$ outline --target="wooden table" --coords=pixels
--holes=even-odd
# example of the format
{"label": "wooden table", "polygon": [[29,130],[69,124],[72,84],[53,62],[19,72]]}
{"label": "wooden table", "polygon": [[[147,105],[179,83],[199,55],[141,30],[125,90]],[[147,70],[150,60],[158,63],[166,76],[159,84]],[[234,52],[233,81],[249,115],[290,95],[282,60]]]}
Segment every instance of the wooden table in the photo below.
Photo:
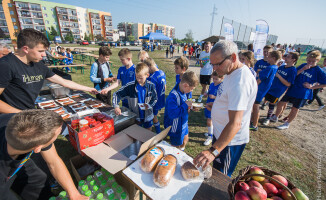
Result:
{"label": "wooden table", "polygon": [[52,65],[47,67],[52,68],[59,68],[72,67],[70,68],[75,69],[76,73],[79,67],[81,69],[81,73],[84,74],[84,70],[87,65],[83,64],[76,64],[72,65]]}
{"label": "wooden table", "polygon": [[52,60],[54,65],[55,65],[59,62],[66,58],[66,56],[58,55],[54,55],[53,57],[52,55]]}
{"label": "wooden table", "polygon": [[[203,182],[195,195],[193,199],[196,200],[229,200],[228,187],[229,183],[231,183],[232,179],[214,168],[213,168],[211,177]],[[124,174],[122,175],[133,184],[134,184],[136,188],[140,191],[139,198],[139,200],[143,200],[144,199],[148,200],[151,199],[147,197],[143,199],[144,193],[141,188],[139,188],[137,184],[136,184],[128,177]],[[187,200],[189,199],[184,199]]]}

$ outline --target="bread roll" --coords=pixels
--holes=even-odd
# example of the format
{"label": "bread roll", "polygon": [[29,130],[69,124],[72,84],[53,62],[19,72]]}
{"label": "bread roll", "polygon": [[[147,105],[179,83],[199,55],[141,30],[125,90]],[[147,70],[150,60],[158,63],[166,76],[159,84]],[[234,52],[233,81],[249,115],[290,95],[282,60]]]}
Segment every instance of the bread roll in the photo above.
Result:
{"label": "bread roll", "polygon": [[156,185],[160,187],[164,187],[168,185],[175,171],[176,167],[177,161],[176,157],[170,154],[169,154],[165,156],[161,159],[161,160],[156,168],[153,176],[153,180]]}
{"label": "bread roll", "polygon": [[181,171],[182,175],[185,180],[192,180],[198,177],[200,174],[199,170],[189,161],[185,162],[181,168]]}
{"label": "bread roll", "polygon": [[160,147],[151,147],[146,153],[140,163],[140,166],[143,171],[147,173],[149,173],[154,170],[159,161],[161,160],[164,155],[164,150]]}

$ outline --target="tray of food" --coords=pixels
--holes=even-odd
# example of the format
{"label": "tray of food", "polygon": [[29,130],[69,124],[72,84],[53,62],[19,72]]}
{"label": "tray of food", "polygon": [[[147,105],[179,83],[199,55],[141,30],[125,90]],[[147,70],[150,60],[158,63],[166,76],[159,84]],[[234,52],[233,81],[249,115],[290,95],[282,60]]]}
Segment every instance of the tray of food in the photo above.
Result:
{"label": "tray of food", "polygon": [[103,103],[99,103],[101,104],[90,105],[91,108],[98,108],[103,107],[106,105]]}
{"label": "tray of food", "polygon": [[55,112],[59,114],[60,115],[62,115],[68,113],[66,109],[65,108],[61,106],[62,107],[57,107],[49,109],[47,109]]}
{"label": "tray of food", "polygon": [[76,98],[84,96],[80,93],[74,93],[76,94],[68,95],[70,98]]}
{"label": "tray of food", "polygon": [[192,108],[196,109],[200,109],[204,108],[204,104],[202,103],[192,103]]}
{"label": "tray of food", "polygon": [[77,104],[72,104],[68,106],[72,109],[74,109],[86,106],[84,103],[75,103]]}
{"label": "tray of food", "polygon": [[97,104],[102,103],[101,101],[90,98],[80,101],[81,102],[87,105],[88,106]]}
{"label": "tray of food", "polygon": [[77,112],[84,111],[90,109],[86,106],[82,106],[84,107],[72,108],[73,111],[77,113]]}
{"label": "tray of food", "polygon": [[64,106],[76,103],[77,102],[72,99],[68,98],[63,98],[65,99],[59,99],[62,101],[56,100],[60,105]]}
{"label": "tray of food", "polygon": [[54,100],[48,100],[50,101],[46,101],[39,103],[38,102],[38,107],[42,109],[48,109],[58,107],[58,106],[57,102],[56,104]]}
{"label": "tray of food", "polygon": [[72,115],[70,113],[66,113],[60,116],[64,119],[62,120],[68,120],[66,121],[70,120],[70,119]]}

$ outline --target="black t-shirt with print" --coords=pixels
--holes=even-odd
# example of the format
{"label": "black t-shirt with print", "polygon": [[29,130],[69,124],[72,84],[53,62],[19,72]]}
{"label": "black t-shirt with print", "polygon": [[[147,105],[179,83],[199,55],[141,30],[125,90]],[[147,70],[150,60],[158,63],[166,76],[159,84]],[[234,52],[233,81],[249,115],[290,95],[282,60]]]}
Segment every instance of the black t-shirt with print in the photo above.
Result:
{"label": "black t-shirt with print", "polygon": [[34,103],[43,85],[45,79],[53,76],[54,74],[43,62],[33,63],[33,62],[29,65],[27,65],[17,58],[14,54],[11,53],[6,56],[0,59],[0,88],[5,88],[3,92],[0,96],[0,99],[13,107],[23,110],[28,109],[34,108]]}

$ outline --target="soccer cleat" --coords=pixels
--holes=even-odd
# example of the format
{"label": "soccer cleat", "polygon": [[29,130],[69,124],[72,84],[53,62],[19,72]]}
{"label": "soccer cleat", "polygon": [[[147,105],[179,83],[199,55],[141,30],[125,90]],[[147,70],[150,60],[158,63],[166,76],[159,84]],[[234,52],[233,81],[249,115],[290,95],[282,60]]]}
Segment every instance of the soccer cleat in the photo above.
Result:
{"label": "soccer cleat", "polygon": [[262,124],[266,126],[269,125],[270,121],[270,119],[266,119],[268,118],[264,119],[263,123]]}
{"label": "soccer cleat", "polygon": [[209,136],[204,143],[205,146],[207,146],[211,144],[212,142],[212,136]]}
{"label": "soccer cleat", "polygon": [[249,129],[253,131],[258,131],[258,126],[256,127],[251,124]]}
{"label": "soccer cleat", "polygon": [[202,96],[199,96],[198,100],[196,101],[199,103],[203,102],[202,101]]}
{"label": "soccer cleat", "polygon": [[271,122],[278,122],[278,117],[276,115],[272,115],[270,119]]}
{"label": "soccer cleat", "polygon": [[284,124],[277,127],[276,128],[280,130],[288,129],[289,128],[289,124],[290,123],[286,122]]}
{"label": "soccer cleat", "polygon": [[318,110],[321,110],[326,106],[324,105],[321,106],[320,105]]}

